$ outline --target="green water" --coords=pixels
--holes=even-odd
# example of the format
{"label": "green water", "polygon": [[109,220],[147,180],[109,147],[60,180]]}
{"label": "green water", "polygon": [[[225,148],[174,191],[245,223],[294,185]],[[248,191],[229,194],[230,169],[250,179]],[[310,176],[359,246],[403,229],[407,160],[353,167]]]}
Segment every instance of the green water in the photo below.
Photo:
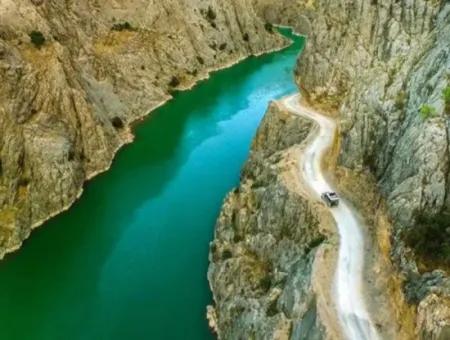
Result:
{"label": "green water", "polygon": [[238,183],[240,169],[247,156],[251,140],[270,100],[297,91],[291,76],[296,57],[303,46],[303,39],[294,37],[295,44],[281,52],[247,60],[229,69],[214,73],[211,78],[189,91],[177,94],[173,100],[153,113],[148,119],[136,128],[136,141],[119,152],[111,169],[88,184],[82,198],[71,209],[35,231],[20,251],[9,256],[0,265],[0,339],[40,340],[45,339],[187,339],[197,340],[213,338],[205,319],[205,310],[211,299],[206,276],[208,263],[208,245],[213,236],[213,229],[224,195]]}

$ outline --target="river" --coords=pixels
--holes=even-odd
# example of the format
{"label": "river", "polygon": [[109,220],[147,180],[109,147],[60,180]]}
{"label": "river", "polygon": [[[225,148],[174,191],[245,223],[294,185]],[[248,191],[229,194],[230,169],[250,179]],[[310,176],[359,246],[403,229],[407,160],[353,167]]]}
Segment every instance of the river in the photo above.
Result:
{"label": "river", "polygon": [[71,339],[213,339],[205,318],[207,304],[211,304],[211,294],[207,283],[208,247],[223,198],[238,183],[240,170],[247,156],[251,141],[270,100],[297,91],[292,74],[298,53],[303,47],[304,39],[294,36],[287,30],[281,32],[295,40],[294,44],[282,51],[248,59],[228,69],[216,72],[191,90],[177,93],[174,99],[155,111],[135,129],[136,141],[119,152],[110,170],[88,183],[80,200],[68,211],[53,219],[34,232],[21,249],[0,262],[0,339],[36,340]]}

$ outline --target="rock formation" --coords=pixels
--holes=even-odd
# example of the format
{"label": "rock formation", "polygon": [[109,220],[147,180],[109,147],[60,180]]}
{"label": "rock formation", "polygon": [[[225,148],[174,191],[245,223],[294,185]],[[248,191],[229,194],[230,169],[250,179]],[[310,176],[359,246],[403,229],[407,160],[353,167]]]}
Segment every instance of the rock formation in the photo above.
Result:
{"label": "rock formation", "polygon": [[334,239],[333,234],[334,226],[331,222],[331,217],[305,199],[298,177],[298,158],[302,143],[311,131],[312,123],[298,116],[291,115],[276,103],[272,103],[258,131],[248,160],[243,169],[240,186],[228,195],[217,223],[214,242],[211,244],[209,278],[216,305],[214,310],[210,309],[209,316],[221,339],[321,339],[335,334],[336,328],[325,329],[323,322],[332,322],[328,320],[331,306],[328,294],[330,269],[329,261],[332,257],[332,250],[328,242]]}
{"label": "rock formation", "polygon": [[186,88],[205,77],[209,71],[228,65],[250,55],[257,54],[282,47],[286,42],[276,34],[269,33],[248,0],[167,0],[163,1],[143,0],[100,2],[92,0],[69,2],[50,0],[5,0],[0,3],[0,143],[0,258],[8,251],[16,249],[29,234],[31,229],[72,204],[80,193],[84,182],[98,173],[108,168],[117,149],[131,140],[130,123],[142,117],[170,98],[170,91]]}
{"label": "rock formation", "polygon": [[348,2],[324,1],[282,1],[275,3],[265,0],[255,0],[260,15],[271,22],[294,26],[296,30],[308,36],[307,47],[298,64],[296,72],[299,85],[312,103],[340,113],[342,146],[339,159],[340,165],[356,171],[370,170],[387,204],[388,212],[392,222],[391,257],[403,281],[405,295],[409,303],[417,306],[417,334],[426,339],[442,339],[450,337],[450,280],[449,276],[450,262],[450,27],[450,3],[446,1],[402,1],[386,0],[380,1],[358,0]]}

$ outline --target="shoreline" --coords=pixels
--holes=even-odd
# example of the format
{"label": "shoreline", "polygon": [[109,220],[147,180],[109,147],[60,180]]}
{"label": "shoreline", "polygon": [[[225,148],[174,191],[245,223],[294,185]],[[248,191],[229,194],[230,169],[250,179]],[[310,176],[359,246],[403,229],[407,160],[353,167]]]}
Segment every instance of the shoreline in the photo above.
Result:
{"label": "shoreline", "polygon": [[[65,206],[49,214],[47,217],[32,224],[25,237],[15,246],[7,248],[0,255],[0,261],[5,259],[6,256],[19,250],[25,241],[30,237],[32,232],[40,227],[53,218],[69,210],[81,197],[84,191],[86,184],[97,176],[108,171],[112,166],[118,152],[125,146],[134,142],[135,136],[133,132],[134,126],[150,116],[152,112],[166,104],[175,97],[169,94],[168,96],[160,102],[145,111],[140,115],[128,122],[123,134],[123,138],[113,151],[111,159],[107,166],[86,175],[84,180],[77,194],[71,202]],[[213,67],[207,68],[196,78],[184,86],[180,86],[175,90],[181,92],[187,91],[192,89],[201,82],[207,80],[216,72],[230,68],[238,64],[251,57],[258,57],[281,51],[293,44],[293,41],[286,38],[279,34],[283,38],[284,42],[281,46],[255,53],[251,53],[247,55],[237,55],[235,60],[223,63]]]}

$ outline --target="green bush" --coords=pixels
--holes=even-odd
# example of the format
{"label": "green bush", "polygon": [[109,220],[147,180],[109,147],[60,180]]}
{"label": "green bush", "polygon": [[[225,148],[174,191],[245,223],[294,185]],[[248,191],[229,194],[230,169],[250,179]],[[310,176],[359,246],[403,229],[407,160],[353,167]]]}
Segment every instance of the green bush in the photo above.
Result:
{"label": "green bush", "polygon": [[399,110],[405,109],[404,108],[406,101],[406,95],[404,91],[400,91],[397,95],[395,99],[395,107]]}
{"label": "green bush", "polygon": [[269,33],[273,33],[273,24],[272,24],[268,22],[268,23],[265,24],[265,27],[266,31],[271,32]]}
{"label": "green bush", "polygon": [[425,259],[444,264],[450,264],[450,237],[449,233],[450,223],[450,215],[443,213],[435,216],[431,216],[424,214],[420,214],[416,219],[416,225],[407,232],[405,239],[407,245],[414,249],[415,253]]}
{"label": "green bush", "polygon": [[277,306],[278,301],[279,300],[275,299],[269,305],[266,311],[266,315],[270,317],[274,316],[279,313],[278,304]]}
{"label": "green bush", "polygon": [[44,45],[46,40],[43,34],[39,31],[32,31],[29,35],[31,42],[36,48],[40,48]]}
{"label": "green bush", "polygon": [[216,13],[215,12],[212,8],[213,7],[209,6],[207,11],[206,16],[209,21],[214,21],[217,17]]}
{"label": "green bush", "polygon": [[203,58],[199,56],[197,56],[197,60],[199,63],[199,64],[203,65],[205,62]]}
{"label": "green bush", "polygon": [[114,127],[114,128],[118,129],[122,129],[124,127],[124,123],[122,119],[120,117],[116,116],[111,120],[111,122]]}
{"label": "green bush", "polygon": [[434,107],[427,104],[423,104],[420,109],[419,112],[423,120],[425,120],[436,116],[437,113],[435,108]]}
{"label": "green bush", "polygon": [[268,274],[262,278],[259,283],[259,287],[265,292],[269,291],[271,287],[272,283],[271,276]]}
{"label": "green bush", "polygon": [[444,88],[442,95],[445,102],[445,109],[447,114],[450,114],[450,86],[446,86],[448,87]]}
{"label": "green bush", "polygon": [[178,77],[177,76],[173,76],[170,81],[169,84],[170,87],[175,88],[173,87],[178,87],[180,85],[180,81]]}
{"label": "green bush", "polygon": [[233,257],[233,255],[231,251],[227,249],[225,249],[222,253],[222,260],[224,261],[229,259]]}
{"label": "green bush", "polygon": [[111,30],[116,31],[124,31],[126,30],[131,31],[135,30],[129,22],[125,22],[121,23],[117,23],[112,26]]}

